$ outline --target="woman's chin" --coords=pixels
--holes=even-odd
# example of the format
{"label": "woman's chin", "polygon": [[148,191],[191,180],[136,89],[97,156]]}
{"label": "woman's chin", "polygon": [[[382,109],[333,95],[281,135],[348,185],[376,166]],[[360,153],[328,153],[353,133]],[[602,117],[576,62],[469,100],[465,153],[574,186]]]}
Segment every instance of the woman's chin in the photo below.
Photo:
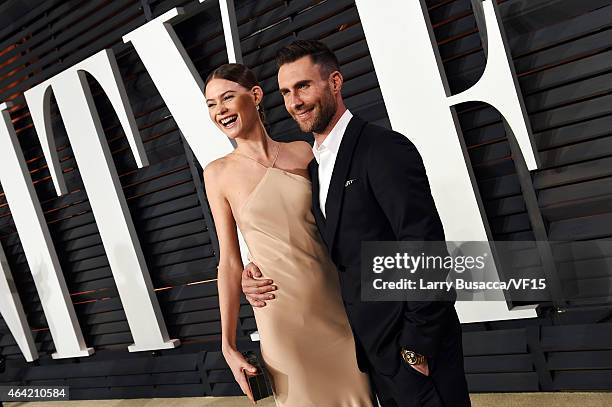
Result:
{"label": "woman's chin", "polygon": [[224,129],[224,133],[225,133],[227,137],[231,139],[244,138],[248,137],[249,132],[245,129],[237,126],[229,129]]}
{"label": "woman's chin", "polygon": [[223,127],[218,126],[218,127],[224,135],[228,136],[227,137],[232,139],[236,137],[237,132],[233,128],[227,129]]}

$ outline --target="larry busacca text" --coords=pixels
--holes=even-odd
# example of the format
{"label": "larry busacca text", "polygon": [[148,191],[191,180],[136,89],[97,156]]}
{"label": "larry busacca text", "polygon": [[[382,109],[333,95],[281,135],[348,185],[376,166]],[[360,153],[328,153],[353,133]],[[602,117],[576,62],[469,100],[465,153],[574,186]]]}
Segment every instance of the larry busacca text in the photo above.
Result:
{"label": "larry busacca text", "polygon": [[550,297],[548,284],[537,257],[537,246],[532,242],[495,242],[495,252],[491,248],[490,242],[433,242],[397,241],[395,242],[366,242],[362,244],[361,270],[362,276],[361,292],[363,301],[478,301],[482,300],[501,301],[540,301]]}
{"label": "larry busacca text", "polygon": [[518,290],[522,289],[539,290],[546,290],[546,281],[544,278],[536,279],[529,279],[525,278],[519,279],[512,278],[508,281],[470,281],[459,278],[453,281],[431,281],[421,278],[414,280],[405,278],[398,281],[386,281],[382,279],[374,279],[372,285],[374,289],[379,290],[443,290],[450,292],[453,288],[457,290],[500,290],[507,291],[511,289]]}

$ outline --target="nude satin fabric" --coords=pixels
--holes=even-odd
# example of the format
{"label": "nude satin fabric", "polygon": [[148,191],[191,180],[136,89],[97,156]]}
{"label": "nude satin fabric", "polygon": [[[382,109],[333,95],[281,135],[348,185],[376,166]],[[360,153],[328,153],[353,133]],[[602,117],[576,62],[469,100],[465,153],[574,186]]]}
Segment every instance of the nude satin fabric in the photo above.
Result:
{"label": "nude satin fabric", "polygon": [[311,184],[306,178],[271,166],[239,210],[238,225],[248,246],[251,259],[260,269],[264,277],[272,279],[277,286],[276,297],[264,307],[254,309],[260,337],[260,343],[264,362],[273,380],[276,405],[285,407],[372,407],[368,378],[357,367],[354,341],[341,298],[337,272],[327,253],[318,231],[311,210]]}

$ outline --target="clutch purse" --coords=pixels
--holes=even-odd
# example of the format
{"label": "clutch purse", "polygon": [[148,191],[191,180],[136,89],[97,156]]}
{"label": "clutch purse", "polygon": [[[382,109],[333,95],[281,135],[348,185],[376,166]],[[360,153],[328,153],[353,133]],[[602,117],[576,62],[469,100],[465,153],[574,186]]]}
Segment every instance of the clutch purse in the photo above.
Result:
{"label": "clutch purse", "polygon": [[268,375],[258,357],[256,353],[252,351],[248,351],[242,353],[248,363],[257,368],[257,373],[251,375],[244,370],[244,374],[255,401],[271,396],[273,393],[272,387]]}

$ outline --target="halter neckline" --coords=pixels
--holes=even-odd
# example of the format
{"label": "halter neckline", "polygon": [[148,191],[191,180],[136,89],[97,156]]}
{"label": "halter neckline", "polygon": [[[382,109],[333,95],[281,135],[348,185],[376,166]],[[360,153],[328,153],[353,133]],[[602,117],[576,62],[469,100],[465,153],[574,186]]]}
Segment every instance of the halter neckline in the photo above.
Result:
{"label": "halter neckline", "polygon": [[274,157],[270,166],[267,165],[254,158],[244,154],[238,152],[234,150],[233,153],[249,159],[256,162],[257,163],[266,168],[274,168],[274,166],[276,162],[279,155],[281,145],[280,141],[277,145],[276,153],[275,153]]}

